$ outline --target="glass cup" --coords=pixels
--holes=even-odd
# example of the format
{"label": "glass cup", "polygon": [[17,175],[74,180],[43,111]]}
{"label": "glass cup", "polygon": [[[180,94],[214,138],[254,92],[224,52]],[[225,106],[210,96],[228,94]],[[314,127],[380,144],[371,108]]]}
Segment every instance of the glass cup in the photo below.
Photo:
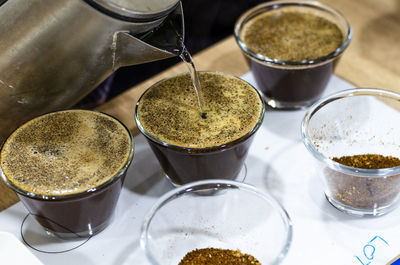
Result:
{"label": "glass cup", "polygon": [[307,149],[319,162],[319,174],[323,179],[326,197],[333,206],[342,211],[351,214],[361,216],[376,216],[384,214],[395,208],[399,200],[400,184],[400,166],[377,169],[366,169],[347,166],[334,161],[333,158],[369,154],[375,154],[400,158],[400,94],[380,89],[372,89],[361,88],[341,91],[325,98],[314,104],[306,114],[302,123],[302,140]]}
{"label": "glass cup", "polygon": [[229,180],[203,180],[182,186],[167,193],[159,199],[146,216],[142,225],[141,244],[145,251],[147,256],[153,265],[177,265],[182,258],[190,251],[203,248],[215,248],[237,250],[253,256],[263,265],[280,264],[289,250],[292,238],[292,226],[290,218],[282,206],[270,195],[250,185]]}
{"label": "glass cup", "polygon": [[[275,109],[301,109],[309,106],[321,97],[333,72],[335,64],[350,42],[352,34],[352,30],[349,24],[340,12],[324,4],[315,1],[289,0],[284,1],[271,1],[258,5],[241,15],[235,25],[234,33],[237,43],[245,56],[250,67],[259,89],[263,93],[266,104]],[[325,56],[316,58],[310,60],[294,61],[285,61],[274,58],[269,58],[261,54],[255,52],[243,41],[242,30],[248,22],[260,15],[269,12],[279,10],[314,14],[322,17],[336,24],[342,32],[344,37],[341,45],[336,50]]]}
{"label": "glass cup", "polygon": [[[134,150],[134,140],[128,128],[121,122],[107,114],[99,113],[99,114],[110,118],[107,122],[118,124],[126,131],[130,139],[129,155],[126,161],[123,165],[120,170],[103,183],[82,192],[74,193],[63,195],[44,195],[25,190],[21,187],[11,182],[0,167],[0,173],[3,180],[9,187],[15,191],[21,201],[30,213],[46,231],[59,237],[66,238],[72,238],[89,237],[103,230],[109,223],[113,215],[126,174],[128,168],[133,158]],[[68,112],[98,113],[93,111],[81,110],[72,110]],[[40,146],[42,144],[38,141],[29,144]],[[63,144],[61,140],[59,148],[62,148]],[[109,131],[110,135],[114,132]],[[2,148],[6,145],[5,143]]]}
{"label": "glass cup", "polygon": [[[255,88],[250,85],[257,93],[260,101],[262,105],[262,109],[254,127],[243,136],[228,143],[211,147],[201,148],[194,148],[178,146],[161,140],[156,136],[151,134],[142,126],[138,112],[138,108],[145,93],[141,97],[136,104],[135,115],[135,121],[140,131],[145,137],[158,160],[167,177],[175,187],[191,182],[206,179],[235,179],[244,167],[244,161],[248,153],[249,148],[256,132],[262,124],[264,113],[264,107],[261,95]],[[236,77],[221,73],[217,73],[229,76],[247,84],[247,82]],[[169,79],[164,79],[155,84],[146,91],[148,91],[160,83]],[[215,73],[217,72],[205,72],[208,73]],[[183,75],[189,75],[185,72]]]}

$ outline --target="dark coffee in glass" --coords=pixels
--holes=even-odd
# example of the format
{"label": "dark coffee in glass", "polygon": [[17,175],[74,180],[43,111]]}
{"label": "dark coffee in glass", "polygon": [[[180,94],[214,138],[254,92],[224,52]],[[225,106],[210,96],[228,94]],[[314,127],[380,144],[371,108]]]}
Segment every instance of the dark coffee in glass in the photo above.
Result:
{"label": "dark coffee in glass", "polygon": [[139,129],[148,141],[167,176],[175,186],[203,179],[235,179],[242,167],[255,132],[261,125],[264,114],[264,108],[261,96],[257,90],[246,82],[236,77],[221,73],[213,72],[199,72],[203,101],[202,112],[199,111],[197,99],[189,74],[182,74],[160,81],[148,89],[139,100],[136,106],[135,119]]}
{"label": "dark coffee in glass", "polygon": [[245,55],[258,86],[265,98],[266,103],[272,108],[283,109],[297,109],[307,107],[320,98],[333,72],[334,66],[339,56],[349,44],[351,37],[351,27],[339,12],[319,2],[307,1],[273,1],[256,6],[242,15],[237,22],[235,28],[235,34],[236,40]]}
{"label": "dark coffee in glass", "polygon": [[15,191],[28,210],[45,229],[62,237],[89,236],[98,232],[105,228],[111,219],[119,196],[127,169],[133,157],[133,140],[129,131],[121,122],[110,116],[98,112],[82,110],[68,110],[45,114],[25,123],[9,136],[1,150],[1,175],[6,184]]}

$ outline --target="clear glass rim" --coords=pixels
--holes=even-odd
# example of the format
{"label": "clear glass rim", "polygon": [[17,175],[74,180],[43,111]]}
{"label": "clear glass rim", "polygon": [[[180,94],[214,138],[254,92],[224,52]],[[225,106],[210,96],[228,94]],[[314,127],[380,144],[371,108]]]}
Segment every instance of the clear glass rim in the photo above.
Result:
{"label": "clear glass rim", "polygon": [[[277,1],[273,1],[260,4],[243,13],[235,23],[234,32],[235,39],[238,45],[247,57],[260,63],[279,68],[304,68],[313,67],[327,63],[333,60],[341,54],[342,54],[349,44],[352,38],[352,28],[346,18],[337,10],[325,4],[316,1],[298,0],[279,0]],[[240,33],[242,28],[249,18],[262,13],[256,13],[260,10],[265,10],[265,12],[288,6],[295,6],[306,7],[320,10],[327,12],[344,21],[346,25],[347,29],[346,35],[341,46],[331,53],[325,56],[324,56],[310,60],[294,61],[287,61],[270,58],[254,52],[250,49],[247,46],[240,38]]]}
{"label": "clear glass rim", "polygon": [[129,9],[113,2],[106,0],[84,0],[90,5],[110,15],[126,21],[141,23],[149,22],[157,20],[167,16],[170,13],[177,7],[180,5],[180,1],[176,0],[171,4],[167,6],[163,9],[156,11],[140,11]]}
{"label": "clear glass rim", "polygon": [[[71,111],[80,111],[95,112],[100,113],[104,115],[113,119],[119,123],[125,128],[129,135],[130,141],[131,146],[129,155],[126,162],[120,170],[112,177],[105,182],[99,185],[88,190],[82,192],[64,195],[43,195],[25,191],[21,189],[17,186],[12,183],[8,180],[0,165],[0,176],[5,183],[13,190],[19,194],[29,198],[47,201],[56,201],[68,199],[74,199],[79,198],[93,194],[105,188],[118,179],[123,176],[131,163],[134,155],[134,139],[130,131],[121,121],[114,117],[108,114],[99,111],[79,109],[72,109],[68,110],[65,110],[46,113],[38,116],[34,118],[19,126],[10,136],[20,127],[34,119],[53,113]],[[0,150],[1,151],[6,141],[5,141],[1,147]]]}
{"label": "clear glass rim", "polygon": [[174,189],[168,192],[158,199],[157,201],[146,215],[142,223],[141,231],[140,244],[144,250],[148,259],[155,265],[163,265],[157,262],[148,246],[148,237],[149,227],[153,218],[158,211],[158,210],[171,201],[186,194],[207,189],[221,190],[228,189],[237,189],[254,194],[266,201],[278,212],[283,222],[287,229],[287,232],[285,242],[282,247],[280,253],[270,265],[280,264],[287,254],[291,245],[293,236],[293,227],[292,222],[285,208],[273,197],[269,193],[262,191],[251,185],[231,180],[223,180],[215,179],[213,180],[203,180],[190,183]]}
{"label": "clear glass rim", "polygon": [[265,104],[262,96],[260,92],[252,85],[248,82],[239,77],[221,72],[215,71],[197,71],[203,73],[214,73],[221,74],[238,79],[246,83],[252,87],[256,92],[260,100],[262,107],[259,118],[258,118],[257,122],[251,130],[241,137],[225,144],[220,145],[211,147],[199,148],[186,147],[170,144],[166,142],[159,139],[153,135],[148,132],[142,125],[139,118],[138,109],[141,100],[148,91],[153,87],[167,80],[183,75],[188,75],[188,72],[180,73],[163,79],[150,86],[140,97],[136,104],[135,109],[135,121],[140,132],[148,139],[155,143],[165,147],[179,151],[183,151],[189,153],[203,153],[216,151],[228,149],[244,141],[254,134],[259,128],[262,124],[265,112]]}
{"label": "clear glass rim", "polygon": [[400,166],[390,168],[374,169],[366,169],[350,167],[339,163],[325,156],[315,148],[313,144],[307,136],[308,126],[315,113],[329,103],[349,97],[364,96],[383,97],[398,101],[400,101],[400,94],[392,91],[375,88],[353,88],[340,91],[327,96],[314,103],[306,113],[301,125],[301,136],[303,143],[308,151],[319,161],[326,165],[330,168],[343,173],[362,177],[375,178],[379,178],[396,175],[400,174]]}

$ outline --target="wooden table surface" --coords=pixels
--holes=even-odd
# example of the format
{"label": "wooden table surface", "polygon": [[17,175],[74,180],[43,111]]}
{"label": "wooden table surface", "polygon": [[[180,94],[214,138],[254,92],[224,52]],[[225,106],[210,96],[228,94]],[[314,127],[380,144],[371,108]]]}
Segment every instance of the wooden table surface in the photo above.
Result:
{"label": "wooden table surface", "polygon": [[[323,0],[327,4],[341,11],[349,21],[353,29],[353,38],[348,48],[344,53],[336,70],[335,74],[359,87],[383,88],[400,92],[400,0],[351,0],[333,0],[329,1]],[[193,58],[198,70],[216,70],[240,76],[249,70],[233,37],[231,36],[199,53]],[[134,123],[134,106],[140,95],[152,84],[161,79],[187,70],[183,64],[178,64],[134,87],[98,108],[99,110],[110,114],[122,120],[134,134],[138,133]],[[17,196],[0,181],[0,212],[18,201]]]}

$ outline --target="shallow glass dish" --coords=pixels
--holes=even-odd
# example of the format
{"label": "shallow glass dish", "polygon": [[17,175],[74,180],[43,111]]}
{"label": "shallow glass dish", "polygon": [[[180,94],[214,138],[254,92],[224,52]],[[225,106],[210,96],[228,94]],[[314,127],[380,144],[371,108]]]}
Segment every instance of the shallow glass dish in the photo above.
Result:
{"label": "shallow glass dish", "polygon": [[338,209],[347,213],[360,216],[377,216],[387,213],[396,207],[399,200],[400,182],[400,166],[377,169],[366,169],[347,166],[334,161],[333,158],[358,155],[373,154],[400,158],[400,94],[380,89],[359,88],[342,91],[329,96],[314,104],[306,114],[302,123],[302,136],[303,142],[308,150],[319,162],[319,174],[322,178],[325,185],[325,195],[329,202]]}
{"label": "shallow glass dish", "polygon": [[187,253],[193,250],[203,248],[216,248],[236,250],[252,255],[263,265],[280,264],[288,252],[292,237],[292,226],[288,214],[274,198],[250,185],[228,180],[203,180],[182,186],[169,192],[159,199],[144,219],[142,228],[141,243],[151,263],[155,265],[177,265]]}

